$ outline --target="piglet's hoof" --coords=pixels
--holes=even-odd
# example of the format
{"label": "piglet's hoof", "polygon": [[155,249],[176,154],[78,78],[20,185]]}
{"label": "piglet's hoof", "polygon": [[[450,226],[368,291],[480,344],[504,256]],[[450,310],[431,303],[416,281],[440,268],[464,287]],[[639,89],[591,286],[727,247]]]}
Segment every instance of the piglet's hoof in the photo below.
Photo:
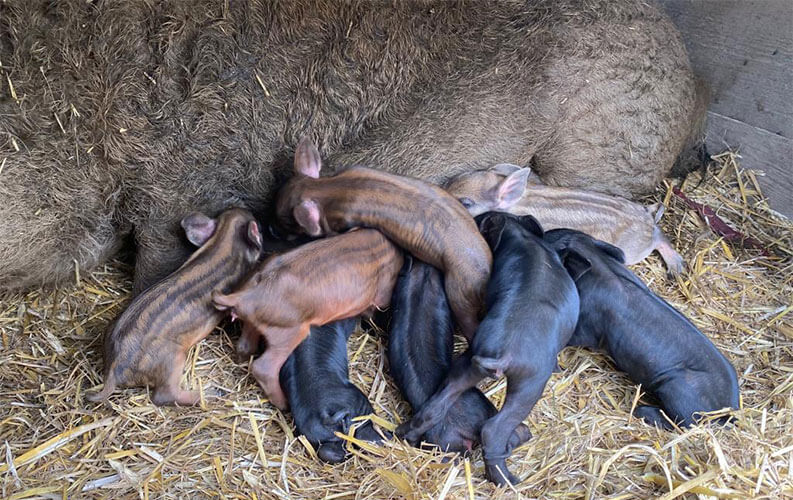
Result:
{"label": "piglet's hoof", "polygon": [[508,443],[509,449],[510,451],[526,442],[532,438],[532,434],[529,429],[525,424],[520,424],[513,432]]}
{"label": "piglet's hoof", "polygon": [[486,473],[488,480],[499,486],[507,486],[508,484],[517,485],[522,481],[507,469],[506,464],[486,466]]}
{"label": "piglet's hoof", "polygon": [[[375,429],[373,425],[369,420],[362,425],[355,429],[355,437],[361,440],[370,442],[379,443],[384,439]],[[390,439],[390,433],[386,431],[384,432],[386,439]]]}
{"label": "piglet's hoof", "polygon": [[666,419],[660,408],[652,406],[640,405],[634,409],[634,416],[641,418],[650,425],[654,425],[669,431],[674,430],[674,428],[670,422]]}
{"label": "piglet's hoof", "polygon": [[409,442],[410,444],[415,446],[419,442],[421,435],[415,432],[411,424],[411,421],[407,421],[397,427],[394,433],[397,437],[405,440]]}

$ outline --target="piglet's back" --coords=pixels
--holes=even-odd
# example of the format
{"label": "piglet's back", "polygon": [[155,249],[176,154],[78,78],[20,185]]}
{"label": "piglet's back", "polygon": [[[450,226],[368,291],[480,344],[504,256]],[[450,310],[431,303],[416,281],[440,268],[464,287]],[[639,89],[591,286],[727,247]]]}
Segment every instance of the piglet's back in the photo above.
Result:
{"label": "piglet's back", "polygon": [[[524,195],[511,212],[520,215],[534,215],[546,231],[561,228],[572,228],[591,235],[595,238],[614,244],[631,255],[633,249],[651,249],[652,245],[655,223],[653,215],[647,207],[621,198],[587,191],[539,185],[529,185]],[[629,262],[634,259],[627,255]]]}
{"label": "piglet's back", "polygon": [[[486,242],[482,239],[472,218],[461,204],[440,187],[414,178],[396,175],[365,167],[351,167],[333,177],[323,179],[327,187],[328,199],[332,201],[326,205],[328,219],[346,222],[350,226],[358,224],[379,229],[395,242],[426,262],[443,267],[452,263],[446,261],[450,255],[458,255],[462,249],[466,249],[468,265],[478,266],[489,272],[491,254]],[[356,220],[349,220],[352,213]]]}
{"label": "piglet's back", "polygon": [[314,241],[289,252],[267,259],[234,295],[238,295],[243,303],[257,303],[257,315],[261,320],[274,325],[289,325],[311,320],[313,324],[320,324],[362,313],[360,300],[368,300],[367,306],[386,307],[389,302],[392,289],[402,263],[402,252],[378,230],[360,229],[339,235]]}

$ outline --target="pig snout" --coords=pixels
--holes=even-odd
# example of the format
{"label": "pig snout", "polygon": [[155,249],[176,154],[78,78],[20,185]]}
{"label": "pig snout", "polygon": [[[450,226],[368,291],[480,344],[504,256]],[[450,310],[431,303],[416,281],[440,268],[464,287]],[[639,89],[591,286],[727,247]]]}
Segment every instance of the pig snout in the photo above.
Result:
{"label": "pig snout", "polygon": [[326,463],[337,464],[344,461],[347,453],[344,447],[343,441],[330,441],[328,442],[324,442],[320,444],[317,450],[317,454],[320,459]]}

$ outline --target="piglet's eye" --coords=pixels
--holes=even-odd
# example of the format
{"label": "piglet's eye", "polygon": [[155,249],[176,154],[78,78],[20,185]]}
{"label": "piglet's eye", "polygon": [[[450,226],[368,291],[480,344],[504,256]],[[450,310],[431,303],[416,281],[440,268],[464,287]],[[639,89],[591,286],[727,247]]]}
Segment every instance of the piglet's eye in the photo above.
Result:
{"label": "piglet's eye", "polygon": [[473,200],[472,200],[468,198],[458,198],[459,202],[467,209],[471,208],[474,204]]}

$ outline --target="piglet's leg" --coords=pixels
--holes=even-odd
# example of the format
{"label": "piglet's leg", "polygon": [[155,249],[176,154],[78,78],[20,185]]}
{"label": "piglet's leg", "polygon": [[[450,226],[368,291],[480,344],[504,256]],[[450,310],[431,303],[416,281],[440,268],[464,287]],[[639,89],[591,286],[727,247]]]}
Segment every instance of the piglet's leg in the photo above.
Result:
{"label": "piglet's leg", "polygon": [[528,378],[508,377],[507,393],[503,407],[497,414],[486,421],[482,428],[481,439],[488,479],[498,485],[504,485],[508,482],[514,485],[521,481],[507,469],[506,459],[512,451],[511,438],[514,430],[522,434],[524,430],[520,426],[540,397],[551,371],[546,374],[538,374]]}
{"label": "piglet's leg", "polygon": [[412,444],[418,443],[422,435],[444,418],[447,412],[454,404],[462,393],[474,386],[485,377],[484,373],[472,364],[470,350],[454,361],[451,371],[439,389],[420,409],[411,420],[400,425],[396,430],[396,435],[405,439]]}
{"label": "piglet's leg", "polygon": [[288,401],[280,385],[279,376],[281,368],[292,352],[309,333],[309,324],[294,327],[285,328],[277,327],[267,327],[261,332],[268,344],[266,351],[252,365],[253,376],[264,390],[270,402],[283,411],[288,408]]}
{"label": "piglet's leg", "polygon": [[241,337],[237,340],[236,349],[237,360],[240,362],[246,362],[251,356],[255,355],[258,349],[259,341],[259,335],[254,328],[250,327],[247,323],[243,325]]}
{"label": "piglet's leg", "polygon": [[152,397],[152,401],[155,405],[162,406],[168,405],[193,406],[200,402],[200,393],[197,391],[185,391],[180,388],[180,382],[186,359],[186,355],[179,352],[168,367],[170,370],[168,377],[164,384],[157,387],[156,388]]}
{"label": "piglet's leg", "polygon": [[657,252],[658,251],[665,263],[669,273],[673,276],[681,274],[683,271],[685,266],[685,262],[683,258],[674,248],[670,242],[662,232],[656,226],[653,238]]}
{"label": "piglet's leg", "polygon": [[634,413],[635,416],[641,418],[650,425],[654,425],[666,430],[674,430],[674,426],[669,421],[662,412],[662,409],[654,406],[640,405],[635,408]]}
{"label": "piglet's leg", "polygon": [[447,295],[448,301],[462,334],[470,343],[479,324],[478,317],[478,313],[481,307],[481,300],[477,298],[476,294],[471,288],[471,280],[465,277],[460,275],[460,272],[448,271],[445,277],[445,288]]}

